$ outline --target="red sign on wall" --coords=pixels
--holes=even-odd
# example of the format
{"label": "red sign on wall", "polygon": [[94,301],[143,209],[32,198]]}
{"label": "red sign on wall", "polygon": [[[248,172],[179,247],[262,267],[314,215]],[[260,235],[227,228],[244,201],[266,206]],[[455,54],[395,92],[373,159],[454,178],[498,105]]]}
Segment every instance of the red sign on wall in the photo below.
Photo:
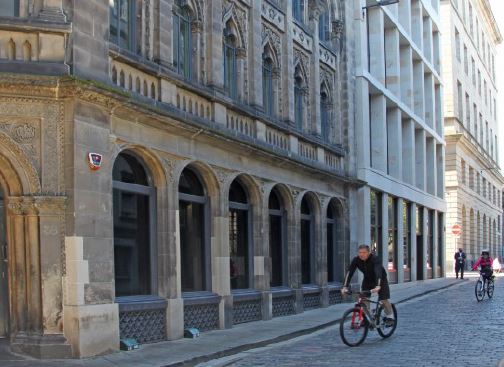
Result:
{"label": "red sign on wall", "polygon": [[462,230],[461,226],[458,224],[454,224],[452,227],[452,234],[456,236],[459,236],[461,234]]}

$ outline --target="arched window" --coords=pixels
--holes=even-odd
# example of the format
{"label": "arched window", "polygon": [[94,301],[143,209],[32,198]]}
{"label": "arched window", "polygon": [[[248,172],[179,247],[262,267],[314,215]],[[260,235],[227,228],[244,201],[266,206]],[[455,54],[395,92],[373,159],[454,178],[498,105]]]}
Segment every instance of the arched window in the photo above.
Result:
{"label": "arched window", "polygon": [[285,269],[285,251],[284,251],[286,239],[286,214],[280,194],[276,188],[274,188],[271,193],[269,199],[269,222],[270,226],[269,231],[269,245],[270,267],[271,271],[270,276],[270,286],[273,287],[283,286],[286,282]]}
{"label": "arched window", "polygon": [[110,41],[121,47],[129,50],[138,54],[141,54],[141,42],[142,20],[142,0],[109,0],[110,7],[109,11],[110,17],[110,27],[109,31],[110,37]]}
{"label": "arched window", "polygon": [[303,129],[304,121],[304,92],[303,88],[304,84],[302,76],[300,67],[299,66],[295,68],[294,87],[294,97],[295,121],[296,125],[299,129]]}
{"label": "arched window", "polygon": [[178,73],[189,79],[192,73],[191,66],[191,50],[192,44],[191,21],[191,15],[190,8],[184,5],[182,0],[177,0],[174,8],[173,23],[173,63],[175,68]]}
{"label": "arched window", "polygon": [[4,0],[0,1],[0,16],[7,17],[19,17],[19,0]]}
{"label": "arched window", "polygon": [[179,208],[180,230],[181,272],[182,292],[202,291],[210,289],[210,278],[209,274],[210,268],[210,259],[207,242],[209,229],[206,209],[208,202],[205,190],[197,173],[190,168],[185,168],[180,178],[179,185]]}
{"label": "arched window", "polygon": [[273,61],[267,49],[265,49],[263,53],[263,66],[262,70],[263,88],[263,107],[265,113],[271,116],[274,114],[273,89]]}
{"label": "arched window", "polygon": [[314,234],[314,223],[313,212],[307,197],[305,195],[302,200],[301,207],[301,266],[302,284],[309,284],[313,282],[313,271],[314,269],[313,264],[314,258],[313,254]]}
{"label": "arched window", "polygon": [[319,16],[319,40],[325,42],[330,40],[330,23],[329,12],[326,11]]}
{"label": "arched window", "polygon": [[292,0],[292,7],[293,15],[294,19],[301,23],[305,23],[306,0]]}
{"label": "arched window", "polygon": [[232,23],[228,21],[224,30],[223,39],[224,77],[224,87],[227,94],[232,98],[237,98],[237,41],[236,34],[232,27]]}
{"label": "arched window", "polygon": [[157,294],[157,277],[155,235],[155,189],[151,184],[149,177],[143,165],[137,157],[128,153],[121,153],[116,159],[113,169],[113,209],[115,292],[118,297],[125,296]]}
{"label": "arched window", "polygon": [[238,180],[234,180],[230,187],[229,196],[229,232],[231,289],[245,289],[251,287],[251,254],[250,237],[251,239],[250,224],[251,219],[250,212],[250,206],[247,194],[240,182]]}
{"label": "arched window", "polygon": [[327,141],[330,141],[330,113],[331,103],[328,91],[324,84],[322,88],[321,87],[320,102],[321,126],[321,130],[322,138]]}

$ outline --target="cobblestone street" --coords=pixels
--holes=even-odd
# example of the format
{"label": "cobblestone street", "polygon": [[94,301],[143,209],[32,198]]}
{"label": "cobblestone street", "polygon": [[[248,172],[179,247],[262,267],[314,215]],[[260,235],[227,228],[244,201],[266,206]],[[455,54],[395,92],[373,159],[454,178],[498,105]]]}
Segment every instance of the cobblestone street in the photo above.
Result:
{"label": "cobblestone street", "polygon": [[341,342],[338,325],[307,336],[282,343],[198,365],[199,367],[222,366],[246,367],[259,366],[399,366],[475,366],[479,365],[496,366],[499,360],[504,358],[504,281],[501,277],[496,282],[495,296],[492,300],[486,299],[479,304],[476,300],[474,294],[475,279],[464,281],[464,285],[452,287],[398,305],[399,322],[394,336],[387,340],[382,340],[375,331],[369,333],[364,344],[356,348],[349,348]]}

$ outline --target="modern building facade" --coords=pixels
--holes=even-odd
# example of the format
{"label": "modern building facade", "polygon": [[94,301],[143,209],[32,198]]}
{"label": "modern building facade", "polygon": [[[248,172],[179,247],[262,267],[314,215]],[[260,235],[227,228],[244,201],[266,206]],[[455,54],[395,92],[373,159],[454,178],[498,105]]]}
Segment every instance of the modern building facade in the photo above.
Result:
{"label": "modern building facade", "polygon": [[367,186],[358,190],[356,199],[360,220],[357,235],[359,242],[372,244],[388,269],[390,282],[402,282],[444,276],[444,239],[445,231],[444,168],[445,144],[443,130],[441,70],[440,59],[440,26],[439,0],[402,0],[393,4],[380,6],[374,1],[355,1],[354,29],[356,38],[356,133],[358,178],[366,182]]}
{"label": "modern building facade", "polygon": [[[352,63],[348,61],[354,43],[346,41],[345,19],[353,19],[355,2],[339,0],[123,0],[119,1],[7,0],[0,3],[0,239],[2,247],[0,290],[0,336],[10,338],[13,349],[40,357],[70,356],[85,357],[118,350],[119,338],[134,337],[142,343],[181,338],[187,326],[206,330],[231,327],[238,323],[297,313],[338,302],[338,285],[356,242],[358,213],[353,202],[362,183],[356,173]],[[418,115],[403,102],[389,116],[409,138],[405,151],[417,152],[417,159],[400,166],[401,149],[389,161],[395,175],[416,165],[423,174],[403,173],[405,183],[393,175],[377,181],[386,158],[381,147],[373,145],[374,164],[363,165],[371,151],[360,156],[361,178],[369,178],[381,195],[382,218],[387,218],[388,193],[402,193],[394,202],[399,211],[408,204],[412,251],[416,251],[415,222],[423,232],[421,261],[425,260],[429,242],[437,252],[437,223],[443,223],[442,188],[442,127],[435,109],[426,122],[423,111],[431,106],[424,98],[438,99],[438,75],[432,63],[436,49],[429,35],[430,60],[421,55],[420,64],[413,64],[412,47],[408,48],[411,103],[419,103]],[[432,87],[418,100],[413,98],[413,65],[421,70],[421,83]],[[371,219],[371,189],[360,190],[361,210]],[[380,123],[385,127],[386,98],[382,92],[373,110],[382,113]],[[364,108],[374,87],[360,75],[361,88],[366,89]],[[402,237],[401,215],[397,215],[399,243]],[[418,18],[423,7],[408,10]],[[428,12],[437,20],[435,8],[427,8]],[[437,27],[437,23],[429,18],[427,27]],[[360,132],[370,123],[360,120]],[[387,231],[382,231],[382,242],[387,244]],[[376,13],[383,26],[384,13]]]}
{"label": "modern building facade", "polygon": [[489,2],[485,0],[463,0],[441,1],[443,69],[446,147],[446,195],[448,207],[447,228],[449,229],[456,223],[462,227],[462,234],[456,239],[448,229],[446,253],[447,269],[453,269],[453,256],[457,247],[464,247],[469,259],[467,266],[480,255],[481,249],[489,249],[492,255],[502,256],[502,189],[504,181],[499,165],[499,128],[497,118],[497,101],[495,52],[496,46],[502,42],[502,37],[491,10]]}

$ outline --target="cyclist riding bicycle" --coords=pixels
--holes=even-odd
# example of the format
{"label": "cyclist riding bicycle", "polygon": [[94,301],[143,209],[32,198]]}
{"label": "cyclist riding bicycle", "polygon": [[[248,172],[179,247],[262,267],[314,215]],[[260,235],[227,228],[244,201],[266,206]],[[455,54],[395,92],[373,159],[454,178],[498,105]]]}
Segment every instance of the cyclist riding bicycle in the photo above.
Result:
{"label": "cyclist riding bicycle", "polygon": [[484,278],[488,279],[493,276],[493,272],[492,267],[493,260],[490,256],[488,250],[484,249],[485,250],[482,250],[480,258],[477,261],[473,266],[473,270],[476,270],[480,265],[481,269],[480,271]]}
{"label": "cyclist riding bicycle", "polygon": [[358,256],[354,257],[349,266],[341,293],[344,294],[348,292],[348,287],[355,270],[358,269],[363,273],[364,277],[361,287],[363,291],[370,291],[373,293],[378,293],[378,299],[383,305],[386,315],[384,319],[385,323],[393,323],[394,317],[392,307],[389,300],[390,296],[390,291],[386,271],[382,264],[381,259],[370,251],[370,247],[367,245],[360,245],[358,248]]}

